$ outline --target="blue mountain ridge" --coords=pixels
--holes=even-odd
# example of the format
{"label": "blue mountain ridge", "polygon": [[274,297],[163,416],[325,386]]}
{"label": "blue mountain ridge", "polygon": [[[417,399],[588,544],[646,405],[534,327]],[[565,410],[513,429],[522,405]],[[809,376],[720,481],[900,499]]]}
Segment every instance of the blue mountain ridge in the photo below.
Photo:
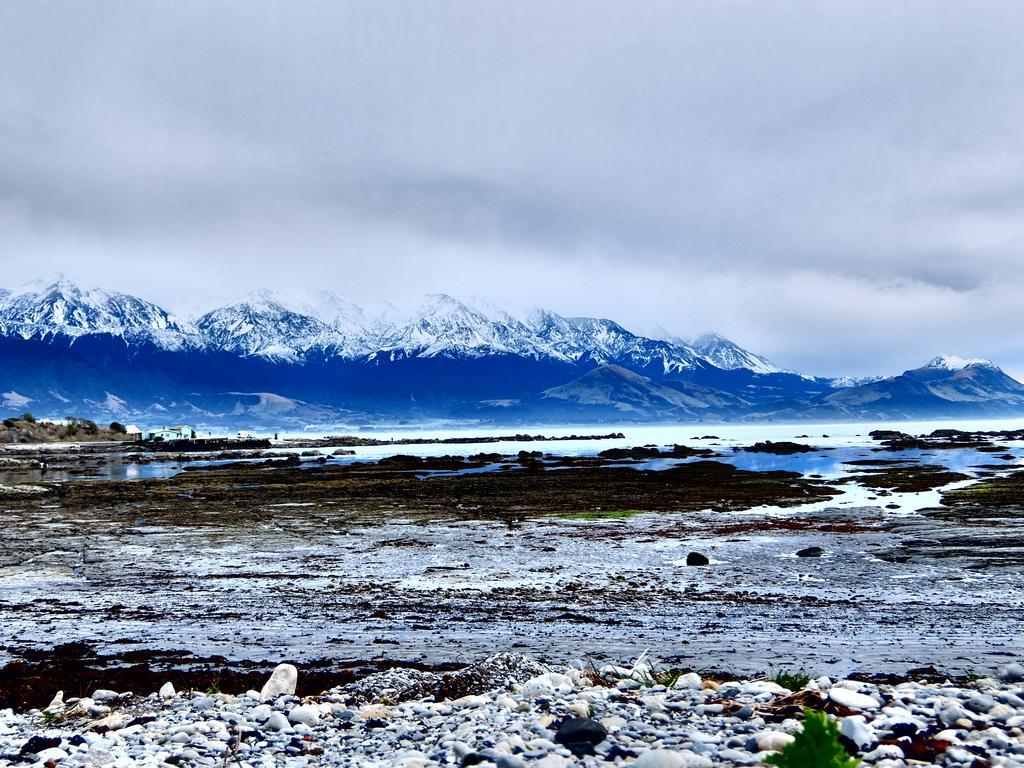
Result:
{"label": "blue mountain ridge", "polygon": [[84,415],[101,420],[174,421],[223,426],[294,428],[310,425],[361,424],[453,420],[506,424],[758,420],[840,420],[1024,415],[1024,386],[987,361],[942,357],[900,375],[856,384],[787,371],[715,334],[690,341],[645,338],[603,318],[566,318],[544,309],[519,319],[491,305],[464,303],[447,296],[432,296],[406,317],[391,309],[368,311],[329,293],[294,298],[264,292],[190,322],[139,298],[59,281],[0,293],[0,408],[51,416]]}

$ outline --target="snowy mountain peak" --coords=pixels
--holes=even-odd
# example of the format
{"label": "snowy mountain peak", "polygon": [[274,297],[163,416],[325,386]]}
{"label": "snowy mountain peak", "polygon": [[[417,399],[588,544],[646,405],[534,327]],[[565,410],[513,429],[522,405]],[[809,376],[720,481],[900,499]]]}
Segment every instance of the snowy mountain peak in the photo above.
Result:
{"label": "snowy mountain peak", "polygon": [[567,318],[545,309],[534,309],[527,316],[527,324],[552,357],[576,362],[587,361],[602,365],[613,364],[667,374],[673,374],[698,367],[703,364],[692,350],[684,345],[638,336],[611,320],[587,317]]}
{"label": "snowy mountain peak", "polygon": [[528,328],[522,323],[496,307],[476,308],[443,293],[427,296],[408,322],[396,324],[381,340],[380,351],[393,358],[414,356],[425,357],[447,356],[456,357],[478,357],[486,355],[514,355],[537,358],[539,351]]}
{"label": "snowy mountain peak", "polygon": [[348,332],[353,335],[357,335],[363,331],[367,322],[366,312],[353,302],[329,290],[296,291],[292,290],[263,290],[252,294],[252,298],[259,302],[269,303],[296,313],[308,316],[343,332]]}
{"label": "snowy mountain peak", "polygon": [[531,309],[527,312],[524,318],[525,323],[533,332],[541,332],[548,331],[555,328],[566,330],[571,329],[573,326],[570,320],[550,310],[540,307]]}
{"label": "snowy mountain peak", "polygon": [[52,283],[34,282],[7,294],[0,308],[0,322],[10,334],[27,338],[60,335],[76,338],[89,334],[108,334],[136,342],[146,340],[166,349],[177,349],[186,344],[197,342],[195,329],[155,304],[125,294],[94,288],[84,288],[62,277]]}
{"label": "snowy mountain peak", "polygon": [[705,360],[719,368],[726,370],[748,369],[756,373],[767,374],[784,372],[784,370],[762,356],[752,353],[717,333],[706,333],[689,342],[690,346]]}
{"label": "snowy mountain peak", "polygon": [[419,318],[450,317],[458,317],[478,319],[487,322],[486,316],[472,307],[447,294],[429,294],[424,298],[415,314]]}
{"label": "snowy mountain peak", "polygon": [[966,359],[953,355],[943,354],[934,358],[925,365],[924,368],[951,371],[959,371],[969,367],[975,367],[998,368],[995,364],[988,360],[979,358]]}
{"label": "snowy mountain peak", "polygon": [[700,347],[719,345],[735,345],[725,337],[715,332],[707,332],[691,340],[690,344],[695,348]]}
{"label": "snowy mountain peak", "polygon": [[236,304],[232,306],[242,312],[255,313],[282,314],[290,311],[273,291],[267,290],[258,290],[249,294]]}
{"label": "snowy mountain peak", "polygon": [[[73,281],[67,278],[61,273],[50,279],[36,279],[23,284],[7,292],[12,296],[30,295],[39,295],[52,290],[66,293],[70,295],[81,293],[84,288]],[[100,290],[92,286],[91,290],[95,291]]]}
{"label": "snowy mountain peak", "polygon": [[486,300],[475,297],[467,299],[458,299],[447,294],[431,294],[426,296],[412,316],[413,320],[425,318],[447,317],[460,318],[462,322],[483,323],[495,323],[509,325],[523,325],[523,323],[501,307]]}
{"label": "snowy mountain peak", "polygon": [[197,321],[197,327],[207,340],[216,348],[244,356],[253,356],[282,361],[296,362],[312,352],[326,353],[343,345],[343,339],[337,331],[319,320],[295,311],[283,305],[272,292],[256,292],[237,304],[220,308],[206,314]]}
{"label": "snowy mountain peak", "polygon": [[835,377],[828,379],[830,387],[834,389],[847,389],[874,383],[882,380],[886,377],[880,376],[864,376],[860,377],[852,376],[843,376],[841,377]]}

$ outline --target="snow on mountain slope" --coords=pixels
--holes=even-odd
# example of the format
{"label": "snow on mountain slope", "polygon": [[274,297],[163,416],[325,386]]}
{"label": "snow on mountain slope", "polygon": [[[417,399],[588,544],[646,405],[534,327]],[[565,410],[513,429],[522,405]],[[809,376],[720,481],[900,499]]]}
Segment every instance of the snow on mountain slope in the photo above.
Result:
{"label": "snow on mountain slope", "polygon": [[577,362],[589,356],[602,364],[610,363],[610,358],[595,348],[595,334],[585,327],[567,318],[545,309],[533,309],[527,316],[525,322],[544,349],[551,355],[568,362]]}
{"label": "snow on mountain slope", "polygon": [[200,343],[195,328],[191,324],[181,321],[157,305],[128,295],[94,288],[84,288],[64,279],[49,284],[34,283],[7,294],[0,303],[0,325],[6,335],[16,335],[26,339],[35,337],[42,338],[58,335],[76,338],[90,334],[110,334],[132,342],[149,341],[164,349],[173,350]]}
{"label": "snow on mountain slope", "polygon": [[842,377],[835,377],[828,379],[829,385],[834,389],[844,389],[861,386],[874,383],[882,380],[886,377],[880,376],[868,376],[862,377],[844,376]]}
{"label": "snow on mountain slope", "polygon": [[210,345],[217,349],[248,357],[257,357],[286,362],[299,362],[312,353],[327,355],[338,354],[345,346],[347,341],[343,334],[317,319],[295,311],[281,304],[269,292],[255,293],[241,302],[209,312],[197,321],[197,326]]}
{"label": "snow on mountain slope", "polygon": [[[373,307],[363,307],[329,290],[297,291],[259,291],[252,296],[250,302],[263,306],[274,305],[279,310],[283,310],[318,321],[336,332],[335,336],[328,345],[318,345],[322,349],[331,347],[338,356],[350,359],[366,356],[379,349],[383,339],[392,333],[400,315],[397,309],[389,304]],[[282,337],[280,346],[287,346],[290,342]],[[303,349],[296,349],[296,355],[301,356]],[[302,347],[302,340],[298,339],[297,346]]]}
{"label": "snow on mountain slope", "polygon": [[510,355],[569,363],[618,364],[633,368],[655,369],[665,376],[704,364],[690,349],[664,341],[648,339],[631,333],[612,321],[593,318],[567,318],[548,310],[536,309],[520,320],[496,305],[481,301],[463,302],[446,295],[429,296],[406,323],[399,322],[379,340],[380,351],[373,357],[385,356],[392,359],[411,357],[443,357],[470,358],[491,355]]}
{"label": "snow on mountain slope", "polygon": [[910,414],[914,408],[930,402],[934,405],[965,404],[985,404],[1012,407],[1024,407],[1024,385],[1007,375],[997,366],[986,360],[965,360],[941,355],[922,367],[906,371],[898,376],[889,377],[870,383],[840,390],[826,398],[830,404],[841,406],[859,406],[881,403],[891,408],[904,407]]}
{"label": "snow on mountain slope", "polygon": [[904,376],[925,383],[929,390],[937,396],[949,401],[974,402],[1000,400],[1024,404],[1024,385],[1006,374],[996,365],[990,361],[982,359],[965,359],[945,354],[935,358],[923,367],[905,372]]}
{"label": "snow on mountain slope", "polygon": [[689,346],[702,358],[713,365],[724,370],[732,370],[745,369],[755,373],[766,374],[787,372],[762,356],[754,354],[716,333],[706,333],[689,342]]}
{"label": "snow on mountain slope", "polygon": [[662,374],[667,375],[698,367],[704,363],[693,350],[679,344],[637,336],[611,320],[583,317],[567,318],[545,309],[534,309],[525,320],[546,353],[552,357],[573,362],[591,361],[600,365],[616,364],[631,368],[659,369]]}
{"label": "snow on mountain slope", "polygon": [[294,312],[311,317],[334,329],[351,342],[352,349],[344,354],[358,355],[374,350],[382,337],[390,333],[404,316],[394,305],[386,302],[378,305],[360,305],[329,290],[297,291],[260,291],[261,296]]}
{"label": "snow on mountain slope", "polygon": [[952,355],[944,354],[934,358],[925,365],[924,368],[946,371],[959,371],[971,366],[980,366],[992,368],[998,368],[995,364],[988,360],[977,358],[967,359]]}
{"label": "snow on mountain slope", "polygon": [[429,295],[407,322],[397,324],[380,339],[379,349],[374,356],[395,359],[411,357],[434,357],[443,356],[472,358],[493,355],[511,355],[536,358],[543,355],[527,326],[507,313],[491,306],[482,310],[443,294]]}
{"label": "snow on mountain slope", "polygon": [[5,315],[5,310],[12,292],[7,289],[0,288],[0,335],[6,336],[8,334],[7,321]]}
{"label": "snow on mountain slope", "polygon": [[365,330],[367,323],[367,315],[363,308],[348,299],[328,290],[297,291],[274,290],[272,291],[261,291],[254,295],[256,299],[274,303],[293,311],[316,319],[331,327],[344,333],[348,331],[352,335],[358,335]]}

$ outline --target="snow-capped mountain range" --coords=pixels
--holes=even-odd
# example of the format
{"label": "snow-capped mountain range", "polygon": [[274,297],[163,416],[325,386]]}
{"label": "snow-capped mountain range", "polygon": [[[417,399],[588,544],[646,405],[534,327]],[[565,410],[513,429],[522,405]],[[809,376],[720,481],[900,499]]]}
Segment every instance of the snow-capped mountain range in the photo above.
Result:
{"label": "snow-capped mountain range", "polygon": [[193,319],[181,319],[158,305],[132,296],[60,280],[0,291],[0,404],[84,415],[175,418],[202,423],[294,424],[437,419],[513,422],[632,420],[831,419],[1024,414],[1024,387],[989,361],[943,356],[898,376],[863,379],[829,379],[788,371],[712,332],[689,340],[635,334],[610,319],[566,316],[542,308],[517,316],[484,301],[432,294],[410,313],[389,305],[362,307],[329,291],[298,293],[262,291]]}
{"label": "snow-capped mountain range", "polygon": [[163,350],[212,349],[277,361],[300,362],[310,358],[389,359],[448,357],[468,358],[503,355],[576,363],[586,361],[599,365],[625,362],[641,368],[659,368],[666,374],[709,364],[725,369],[747,368],[761,374],[782,370],[718,335],[704,335],[692,346],[684,342],[645,338],[630,332],[611,320],[585,317],[565,317],[545,309],[535,309],[521,319],[491,304],[463,302],[445,294],[429,295],[412,314],[403,314],[390,305],[365,309],[329,291],[298,293],[259,291],[238,302],[206,313],[192,322],[181,320],[156,304],[124,294],[79,286],[64,279],[48,284],[37,283],[0,294],[0,332],[25,338],[78,337],[89,334],[108,334],[133,342],[147,340]]}

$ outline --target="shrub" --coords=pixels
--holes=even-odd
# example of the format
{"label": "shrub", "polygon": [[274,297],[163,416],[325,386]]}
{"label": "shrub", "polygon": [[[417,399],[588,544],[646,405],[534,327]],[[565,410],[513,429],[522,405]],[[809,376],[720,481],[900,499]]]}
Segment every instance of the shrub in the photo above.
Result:
{"label": "shrub", "polygon": [[779,752],[766,758],[765,763],[783,768],[855,768],[860,761],[850,756],[839,741],[839,733],[836,724],[827,714],[806,708],[803,730],[795,736],[795,740]]}
{"label": "shrub", "polygon": [[99,431],[97,425],[93,420],[76,417],[66,417],[67,425],[66,430],[72,434],[77,434],[78,431],[83,431],[88,434],[94,434]]}
{"label": "shrub", "polygon": [[29,412],[24,412],[19,418],[20,421],[31,423],[35,423],[36,419],[33,414]]}
{"label": "shrub", "polygon": [[109,431],[119,434],[126,434],[126,426],[119,422],[115,421],[109,425]]}

